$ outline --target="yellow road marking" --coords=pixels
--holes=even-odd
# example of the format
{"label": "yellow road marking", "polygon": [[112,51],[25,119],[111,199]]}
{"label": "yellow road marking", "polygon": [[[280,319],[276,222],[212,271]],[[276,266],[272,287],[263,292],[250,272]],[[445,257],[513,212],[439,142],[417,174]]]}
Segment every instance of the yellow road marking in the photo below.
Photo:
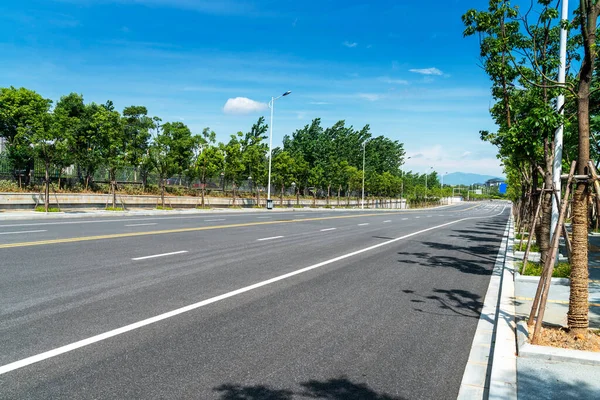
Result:
{"label": "yellow road marking", "polygon": [[[365,217],[382,216],[384,214],[361,214],[359,215],[354,215],[325,217],[287,220],[255,222],[223,225],[186,228],[140,232],[136,232],[112,234],[81,237],[55,239],[38,241],[0,244],[0,249],[55,244],[69,243],[87,241],[111,239],[164,234],[175,233],[191,232],[209,230],[233,228],[253,226],[303,222],[337,219]],[[402,214],[399,212],[397,213],[385,213],[385,215],[389,215]]]}
{"label": "yellow road marking", "polygon": [[[568,305],[570,301],[564,300],[554,300],[548,299],[547,302],[551,303]],[[533,301],[533,298],[519,296],[515,296],[515,300],[529,301]],[[591,307],[600,307],[600,303],[588,303],[590,308]]]}

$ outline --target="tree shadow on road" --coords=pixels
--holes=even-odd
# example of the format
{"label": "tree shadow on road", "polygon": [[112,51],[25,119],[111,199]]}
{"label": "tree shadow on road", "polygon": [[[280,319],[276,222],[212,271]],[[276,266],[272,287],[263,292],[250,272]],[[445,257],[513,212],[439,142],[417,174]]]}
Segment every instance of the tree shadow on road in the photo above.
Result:
{"label": "tree shadow on road", "polygon": [[[443,315],[447,316],[451,315],[472,318],[479,318],[483,304],[481,296],[469,291],[461,289],[454,289],[450,290],[444,289],[432,289],[433,294],[427,295],[419,294],[412,290],[406,289],[401,292],[412,296],[411,302],[416,304],[423,303],[423,307],[413,308],[415,311],[430,314]],[[432,303],[437,304],[439,309],[444,310],[441,312],[436,312],[425,310],[427,303]]]}
{"label": "tree shadow on road", "polygon": [[246,386],[234,384],[225,384],[212,389],[217,392],[221,392],[220,400],[290,400],[294,398],[304,398],[334,400],[404,400],[404,398],[377,392],[364,383],[359,383],[353,382],[345,376],[322,381],[318,380],[311,380],[300,383],[301,389],[297,391],[282,389],[275,389],[264,385]]}

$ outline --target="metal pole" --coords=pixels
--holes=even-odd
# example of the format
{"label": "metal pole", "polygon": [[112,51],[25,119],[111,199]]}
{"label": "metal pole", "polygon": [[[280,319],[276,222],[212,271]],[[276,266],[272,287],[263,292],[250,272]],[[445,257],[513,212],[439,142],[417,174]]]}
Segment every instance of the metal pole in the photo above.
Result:
{"label": "metal pole", "polygon": [[[554,143],[553,178],[554,188],[560,196],[561,190],[562,153],[563,151],[563,135],[564,125],[561,121],[561,123],[555,132]],[[566,66],[566,53],[567,31],[562,24],[568,22],[568,0],[562,0],[561,19],[560,42],[560,60],[558,78],[559,84],[565,84]],[[554,232],[559,218],[559,213],[558,204],[556,199],[553,195],[552,201],[551,230],[550,228],[551,236]],[[564,116],[564,94],[561,92],[558,97],[556,106],[561,116]]]}
{"label": "metal pole", "polygon": [[268,177],[268,184],[267,202],[268,204],[271,199],[271,177],[272,155],[272,144],[273,122],[273,117],[274,101],[274,97],[272,97],[270,104],[270,122],[269,145],[269,154]]}
{"label": "metal pole", "polygon": [[366,142],[367,141],[363,142],[363,165],[362,184],[362,194],[361,209],[364,209],[364,198],[365,178],[365,158],[366,146]]}

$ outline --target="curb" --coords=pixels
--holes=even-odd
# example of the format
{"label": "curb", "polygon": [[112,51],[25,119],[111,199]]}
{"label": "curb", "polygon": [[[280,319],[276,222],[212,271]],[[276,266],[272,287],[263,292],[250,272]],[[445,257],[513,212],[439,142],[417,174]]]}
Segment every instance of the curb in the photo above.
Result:
{"label": "curb", "polygon": [[600,353],[586,351],[558,348],[547,346],[534,345],[528,342],[529,336],[526,320],[518,321],[517,328],[517,340],[519,357],[535,359],[568,362],[590,365],[600,366]]}
{"label": "curb", "polygon": [[462,400],[481,399],[517,399],[516,364],[516,347],[514,335],[514,305],[510,299],[514,294],[514,285],[507,285],[506,282],[511,282],[511,271],[507,271],[505,265],[507,250],[512,250],[512,239],[514,235],[511,216],[507,222],[503,237],[496,259],[468,359],[463,376],[457,398]]}

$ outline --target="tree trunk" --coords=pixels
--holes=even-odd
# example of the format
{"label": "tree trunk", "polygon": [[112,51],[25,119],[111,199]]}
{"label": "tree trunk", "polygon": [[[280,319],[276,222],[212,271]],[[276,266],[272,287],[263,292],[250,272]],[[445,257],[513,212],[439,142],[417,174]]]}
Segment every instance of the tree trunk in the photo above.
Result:
{"label": "tree trunk", "polygon": [[111,186],[112,202],[112,208],[115,209],[116,207],[116,172],[114,169],[110,169],[109,172],[109,177]]}
{"label": "tree trunk", "polygon": [[280,200],[280,206],[283,207],[283,203],[284,189],[284,184],[281,185]]}
{"label": "tree trunk", "polygon": [[257,206],[260,207],[260,189],[258,185],[256,185],[256,198]]}
{"label": "tree trunk", "polygon": [[[550,245],[552,204],[552,192],[548,191],[545,191],[540,194],[542,197],[541,220],[539,233],[539,237],[537,243],[540,249],[540,265],[545,265],[549,252]],[[552,177],[551,173],[547,170],[544,175],[545,188],[549,189],[553,187]]]}
{"label": "tree trunk", "polygon": [[296,205],[299,206],[299,189],[297,189],[296,192]]}
{"label": "tree trunk", "polygon": [[327,199],[326,203],[328,207],[330,204],[330,192],[331,184],[328,184],[327,191]]}
{"label": "tree trunk", "polygon": [[164,210],[165,204],[164,198],[165,196],[165,179],[161,177],[160,179],[161,185],[161,206]]}
{"label": "tree trunk", "polygon": [[45,190],[44,188],[45,194],[44,205],[46,214],[49,210],[49,170],[50,166],[48,162],[46,162],[45,165]]}
{"label": "tree trunk", "polygon": [[236,186],[235,182],[233,182],[232,189],[232,206],[235,206],[236,202]]}
{"label": "tree trunk", "polygon": [[[588,223],[587,219],[588,209],[588,182],[580,181],[576,183],[576,188],[573,199],[573,217],[572,222],[573,240],[572,247],[570,297],[567,319],[569,330],[574,335],[586,334],[589,326],[588,313]],[[588,175],[588,162],[590,158],[589,140],[590,132],[589,110],[590,90],[597,51],[596,46],[596,34],[598,13],[600,9],[600,3],[596,3],[590,0],[581,0],[580,5],[582,17],[581,26],[583,41],[584,55],[579,73],[579,83],[577,96],[578,138],[578,148],[577,171],[578,175]]]}
{"label": "tree trunk", "polygon": [[203,170],[202,180],[201,197],[201,207],[204,208],[205,206],[205,189],[206,183],[205,170]]}
{"label": "tree trunk", "polygon": [[340,204],[340,199],[341,189],[341,185],[338,186],[337,199],[337,205],[339,208]]}

